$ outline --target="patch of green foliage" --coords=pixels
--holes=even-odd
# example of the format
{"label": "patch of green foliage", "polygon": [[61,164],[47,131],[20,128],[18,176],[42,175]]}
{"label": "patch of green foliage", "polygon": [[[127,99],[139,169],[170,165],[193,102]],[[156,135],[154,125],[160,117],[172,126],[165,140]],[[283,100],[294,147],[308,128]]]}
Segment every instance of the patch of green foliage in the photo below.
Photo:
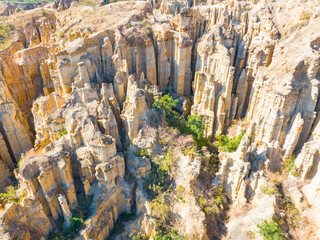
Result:
{"label": "patch of green foliage", "polygon": [[20,195],[22,196],[17,196],[17,194],[18,186],[9,186],[4,190],[7,190],[3,193],[0,193],[0,199],[2,199],[5,204],[14,202],[19,203],[23,200],[24,196],[24,194]]}
{"label": "patch of green foliage", "polygon": [[71,218],[70,219],[70,225],[67,229],[63,229],[63,218],[60,219],[58,229],[55,230],[50,232],[47,237],[48,240],[68,240],[75,239],[79,232],[85,225],[85,220],[89,217],[90,213],[90,206],[88,206],[92,203],[92,199],[88,198],[89,199],[83,199],[83,201],[79,202],[79,207],[72,212],[73,213]]}
{"label": "patch of green foliage", "polygon": [[174,165],[174,160],[172,152],[173,151],[169,148],[166,152],[165,156],[161,159],[155,159],[155,158],[151,160],[151,172],[146,179],[145,184],[145,188],[149,194],[150,198],[152,199],[158,196],[158,195],[167,191],[170,185],[171,181],[172,170]]}
{"label": "patch of green foliage", "polygon": [[[51,231],[48,236],[48,240],[68,240],[75,239],[81,229],[84,225],[84,219],[80,217],[73,215],[70,219],[70,225],[67,229],[60,231]],[[63,222],[63,218],[61,221]]]}
{"label": "patch of green foliage", "polygon": [[183,154],[186,155],[190,154],[195,155],[199,154],[198,153],[198,152],[195,146],[191,146],[189,147],[184,147],[183,150]]}
{"label": "patch of green foliage", "polygon": [[293,155],[288,157],[285,159],[284,168],[285,166],[285,171],[296,177],[300,174],[299,173],[298,169],[295,165],[295,161],[296,159],[295,155]]}
{"label": "patch of green foliage", "polygon": [[311,14],[309,13],[304,13],[302,18],[305,20],[309,20],[311,18]]}
{"label": "patch of green foliage", "polygon": [[214,198],[213,201],[210,201],[205,199],[201,197],[199,197],[198,202],[199,207],[206,213],[209,214],[213,213],[218,214],[220,214],[220,209],[223,207],[223,203],[225,199],[225,196],[222,188],[218,188],[217,190]]}
{"label": "patch of green foliage", "polygon": [[171,94],[167,94],[163,96],[162,96],[160,101],[158,100],[153,103],[152,107],[161,109],[165,111],[167,115],[168,114],[172,114],[171,112],[173,111],[172,108],[176,107],[177,103],[178,103],[178,99],[174,100],[173,100],[172,96],[169,95]]}
{"label": "patch of green foliage", "polygon": [[[198,175],[199,179],[203,173],[204,173],[213,178],[216,176],[216,171],[217,173],[219,161],[218,154],[217,150],[213,150],[211,153],[211,156],[203,156],[201,163],[201,171],[199,177]],[[209,148],[208,149],[210,152]]]}
{"label": "patch of green foliage", "polygon": [[172,151],[169,147],[168,150],[166,152],[165,157],[160,160],[160,164],[159,166],[160,170],[164,171],[170,174],[171,174],[171,172],[173,168],[174,164],[174,160]]}
{"label": "patch of green foliage", "polygon": [[143,234],[145,235],[137,235],[132,237],[132,240],[148,240],[149,239],[147,235]]}
{"label": "patch of green foliage", "polygon": [[159,194],[158,196],[151,201],[149,206],[153,216],[156,218],[155,221],[156,223],[159,227],[166,223],[167,217],[168,217],[169,207],[168,207],[166,199],[168,196],[166,192]]}
{"label": "patch of green foliage", "polygon": [[59,131],[58,131],[54,134],[58,137],[56,138],[61,138],[63,136],[68,134],[68,132],[64,129]]}
{"label": "patch of green foliage", "polygon": [[275,188],[265,186],[261,186],[260,189],[262,192],[263,193],[269,195],[271,195],[277,193],[277,189]]}
{"label": "patch of green foliage", "polygon": [[287,199],[285,199],[285,204],[284,209],[286,210],[287,220],[288,224],[294,229],[295,228],[297,228],[301,226],[302,217],[300,211],[296,208],[292,202]]}
{"label": "patch of green foliage", "polygon": [[271,219],[270,221],[264,220],[264,221],[261,225],[259,224],[256,226],[259,228],[259,232],[263,237],[266,240],[282,240],[283,238],[283,236],[280,228],[278,224],[279,223],[277,223]]}
{"label": "patch of green foliage", "polygon": [[45,10],[42,8],[41,11],[41,15],[44,16],[47,14]]}
{"label": "patch of green foliage", "polygon": [[262,192],[263,193],[269,195],[271,195],[277,193],[277,190],[278,189],[265,186],[261,186],[260,189]]}
{"label": "patch of green foliage", "polygon": [[207,145],[207,140],[204,136],[205,124],[201,121],[201,117],[196,114],[190,115],[187,118],[187,120],[180,114],[172,109],[176,107],[178,100],[174,100],[170,94],[167,94],[163,96],[162,95],[161,100],[158,100],[153,103],[153,107],[164,110],[168,124],[173,127],[177,129],[184,134],[189,134],[193,136],[198,148],[200,148]]}
{"label": "patch of green foliage", "polygon": [[140,157],[144,157],[144,156],[148,158],[149,158],[149,155],[147,149],[143,148],[144,149],[140,149],[136,152],[136,156]]}
{"label": "patch of green foliage", "polygon": [[218,141],[218,145],[220,146],[222,151],[225,152],[235,152],[237,149],[240,143],[243,136],[244,136],[244,132],[243,132],[237,136],[235,136],[231,138],[222,134],[223,135],[215,135],[215,139]]}
{"label": "patch of green foliage", "polygon": [[21,165],[23,161],[23,159],[21,157],[17,164],[18,169]]}
{"label": "patch of green foliage", "polygon": [[156,240],[186,240],[189,238],[179,235],[177,231],[173,230],[172,229],[169,233],[165,234],[164,234],[160,231],[156,232],[156,234],[155,234],[153,239]]}

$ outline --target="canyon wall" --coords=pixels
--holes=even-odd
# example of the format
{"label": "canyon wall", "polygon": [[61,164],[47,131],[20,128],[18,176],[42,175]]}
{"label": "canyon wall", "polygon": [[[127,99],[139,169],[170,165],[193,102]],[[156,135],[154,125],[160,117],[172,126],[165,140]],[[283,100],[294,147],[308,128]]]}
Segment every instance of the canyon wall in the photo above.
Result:
{"label": "canyon wall", "polygon": [[[40,239],[56,228],[61,217],[65,226],[69,226],[71,217],[84,200],[92,197],[89,220],[80,233],[79,239],[104,239],[111,234],[121,214],[137,211],[139,219],[126,228],[135,230],[142,228],[149,237],[156,228],[148,206],[147,195],[143,189],[143,182],[152,169],[149,157],[136,155],[137,149],[147,149],[154,154],[163,153],[162,136],[169,128],[160,124],[165,121],[152,106],[166,91],[180,99],[194,98],[190,113],[199,115],[205,126],[205,137],[212,142],[216,135],[224,134],[235,125],[240,125],[237,135],[242,131],[244,135],[236,153],[219,152],[219,170],[210,181],[210,189],[223,189],[232,214],[236,207],[253,206],[239,218],[232,216],[227,220],[224,234],[231,239],[246,239],[249,231],[259,232],[255,224],[279,214],[278,196],[264,194],[262,188],[270,182],[269,174],[282,170],[285,160],[296,154],[297,176],[291,175],[283,181],[283,186],[291,186],[283,191],[312,223],[318,226],[317,212],[320,206],[317,200],[319,184],[319,94],[320,68],[319,3],[298,1],[262,1],[228,0],[223,1],[206,1],[119,2],[101,6],[90,7],[62,0],[57,7],[46,5],[44,14],[39,8],[17,14],[8,9],[3,15],[10,15],[7,20],[15,27],[16,34],[12,44],[0,52],[0,188],[2,192],[18,178],[19,184],[18,194],[24,196],[22,202],[7,203],[0,211],[1,235],[14,239]],[[188,214],[182,211],[180,203],[172,202],[172,217],[179,216],[183,232],[196,237],[195,228],[204,240],[223,234],[216,227],[220,215],[208,216],[197,204],[202,187],[198,187],[202,159],[182,154],[183,143],[174,154],[177,161],[175,183],[185,189]],[[173,134],[179,141],[189,143],[183,136]],[[243,228],[237,227],[240,220],[247,221]],[[315,231],[310,239],[317,239],[320,233]],[[14,226],[19,226],[19,233],[15,232]],[[112,17],[119,21],[112,24]],[[136,181],[129,180],[132,174]],[[286,20],[290,17],[294,25]],[[186,221],[195,223],[189,226]]]}

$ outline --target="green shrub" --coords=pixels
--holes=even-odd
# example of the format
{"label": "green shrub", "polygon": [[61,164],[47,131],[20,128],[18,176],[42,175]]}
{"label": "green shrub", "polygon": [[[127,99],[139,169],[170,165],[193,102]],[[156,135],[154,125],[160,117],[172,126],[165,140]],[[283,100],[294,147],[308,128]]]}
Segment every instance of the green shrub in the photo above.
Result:
{"label": "green shrub", "polygon": [[85,225],[85,220],[89,217],[90,213],[90,208],[89,206],[91,203],[89,198],[80,202],[79,198],[79,207],[73,211],[72,217],[70,219],[70,225],[67,229],[63,229],[63,224],[64,220],[63,217],[61,217],[57,227],[58,229],[52,231],[48,234],[47,239],[50,240],[68,240],[75,239],[79,232]]}
{"label": "green shrub", "polygon": [[222,188],[217,189],[214,199],[211,201],[205,199],[201,197],[199,197],[198,202],[199,207],[206,213],[209,214],[215,213],[216,214],[220,214],[220,209],[224,206],[221,204],[223,204],[225,197],[225,195]]}
{"label": "green shrub", "polygon": [[269,195],[271,195],[277,193],[277,190],[278,189],[265,186],[261,186],[260,189],[262,192],[263,193]]}
{"label": "green shrub", "polygon": [[309,13],[304,13],[302,18],[304,19],[302,20],[309,20],[311,18],[311,14]]}
{"label": "green shrub", "polygon": [[302,222],[302,217],[300,212],[289,199],[285,199],[284,206],[285,212],[286,210],[287,223],[290,227],[294,229],[300,227]]}
{"label": "green shrub", "polygon": [[133,236],[132,240],[148,240],[149,239],[147,235],[135,235],[137,236]]}
{"label": "green shrub", "polygon": [[150,202],[150,209],[152,213],[153,216],[159,220],[160,225],[165,224],[166,220],[168,216],[169,208],[167,204],[166,203],[166,197],[167,197],[166,193],[163,193],[159,195]]}
{"label": "green shrub", "polygon": [[189,147],[184,147],[183,150],[183,154],[186,155],[190,154],[195,155],[199,154],[198,153],[198,152],[195,146],[191,146]]}
{"label": "green shrub", "polygon": [[200,148],[207,145],[207,140],[204,136],[205,125],[202,121],[200,116],[196,113],[192,115],[189,115],[187,118],[187,128],[188,134],[194,135],[193,136],[195,141],[198,147]]}
{"label": "green shrub", "polygon": [[5,193],[0,193],[0,199],[2,199],[3,200],[5,204],[15,202],[19,203],[23,200],[24,196],[24,194],[20,195],[22,196],[17,196],[18,185],[17,187],[12,186],[8,186]]}
{"label": "green shrub", "polygon": [[173,169],[175,162],[172,151],[169,147],[166,152],[164,157],[160,159],[156,158],[151,159],[151,172],[146,179],[144,187],[149,194],[150,198],[152,199],[159,195],[160,194],[165,192],[169,188],[172,178],[173,173]]}
{"label": "green shrub", "polygon": [[259,228],[260,235],[261,234],[265,240],[282,240],[283,238],[280,227],[279,228],[278,223],[274,222],[272,219],[268,221],[266,219],[260,226],[258,223],[257,227]]}
{"label": "green shrub", "polygon": [[63,136],[68,134],[68,133],[64,128],[63,130],[57,131],[55,134],[57,138],[61,138]]}
{"label": "green shrub", "polygon": [[140,157],[144,157],[144,156],[148,158],[149,158],[149,155],[147,149],[143,148],[144,149],[141,149],[136,152],[136,156]]}
{"label": "green shrub", "polygon": [[116,233],[120,234],[126,231],[125,230],[123,223],[119,222],[119,223],[115,225],[114,230]]}
{"label": "green shrub", "polygon": [[163,109],[166,113],[167,114],[171,114],[172,108],[176,107],[177,102],[178,104],[178,99],[174,100],[173,99],[170,95],[171,94],[167,94],[163,96],[162,95],[161,100],[158,100],[153,103],[152,107],[157,108]]}
{"label": "green shrub", "polygon": [[240,135],[229,138],[228,136],[222,135],[215,135],[215,139],[218,141],[218,145],[220,146],[222,151],[225,152],[235,152],[237,149],[240,143],[243,136],[244,136],[244,132],[243,131]]}
{"label": "green shrub", "polygon": [[166,152],[166,153],[165,157],[161,159],[160,164],[159,166],[160,170],[167,172],[169,174],[171,174],[173,169],[174,164],[174,160],[172,152],[173,151],[169,148]]}
{"label": "green shrub", "polygon": [[169,172],[165,170],[168,169],[170,165],[171,164],[167,163],[164,165],[161,164],[162,161],[166,163],[166,160],[158,161],[152,158],[151,163],[151,171],[147,178],[146,179],[144,187],[149,194],[150,198],[152,199],[164,192],[169,188],[171,179],[169,173]]}
{"label": "green shrub", "polygon": [[44,16],[46,15],[46,12],[42,7],[41,11],[41,15]]}
{"label": "green shrub", "polygon": [[289,173],[294,176],[297,177],[299,174],[298,168],[295,166],[295,162],[296,158],[295,155],[293,155],[291,156],[286,158],[285,161],[284,165],[285,169],[286,172]]}
{"label": "green shrub", "polygon": [[170,94],[167,94],[163,96],[162,95],[161,100],[158,100],[153,103],[153,107],[164,110],[166,115],[166,119],[169,125],[177,129],[184,134],[188,134],[192,135],[197,146],[200,148],[207,145],[208,143],[207,139],[204,136],[204,132],[205,126],[203,122],[201,121],[201,117],[196,114],[190,115],[187,117],[187,121],[181,114],[173,110],[178,102],[178,99],[174,100]]}
{"label": "green shrub", "polygon": [[83,222],[84,222],[82,218],[75,217],[71,217],[70,220],[70,227],[71,231],[76,233],[77,232],[81,229]]}
{"label": "green shrub", "polygon": [[176,188],[176,192],[179,194],[182,194],[185,190],[185,189],[182,185],[178,185]]}

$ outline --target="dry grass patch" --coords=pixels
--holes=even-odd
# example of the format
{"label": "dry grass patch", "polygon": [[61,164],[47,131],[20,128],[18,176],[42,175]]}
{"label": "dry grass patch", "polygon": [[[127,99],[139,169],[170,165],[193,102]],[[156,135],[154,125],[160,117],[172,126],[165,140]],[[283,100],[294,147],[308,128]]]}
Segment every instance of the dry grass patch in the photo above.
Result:
{"label": "dry grass patch", "polygon": [[13,43],[16,33],[15,35],[15,29],[14,25],[11,24],[7,22],[0,22],[0,50],[7,48],[9,45]]}

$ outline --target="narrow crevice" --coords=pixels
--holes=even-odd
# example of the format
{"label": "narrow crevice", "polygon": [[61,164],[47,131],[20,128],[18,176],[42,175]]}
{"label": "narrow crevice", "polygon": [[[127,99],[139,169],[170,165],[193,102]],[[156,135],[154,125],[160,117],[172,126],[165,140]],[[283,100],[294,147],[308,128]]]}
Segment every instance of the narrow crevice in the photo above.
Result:
{"label": "narrow crevice", "polygon": [[3,127],[2,123],[0,123],[0,132],[6,145],[8,152],[14,164],[17,165],[17,161],[15,157],[14,153],[11,147],[10,143],[6,134]]}

